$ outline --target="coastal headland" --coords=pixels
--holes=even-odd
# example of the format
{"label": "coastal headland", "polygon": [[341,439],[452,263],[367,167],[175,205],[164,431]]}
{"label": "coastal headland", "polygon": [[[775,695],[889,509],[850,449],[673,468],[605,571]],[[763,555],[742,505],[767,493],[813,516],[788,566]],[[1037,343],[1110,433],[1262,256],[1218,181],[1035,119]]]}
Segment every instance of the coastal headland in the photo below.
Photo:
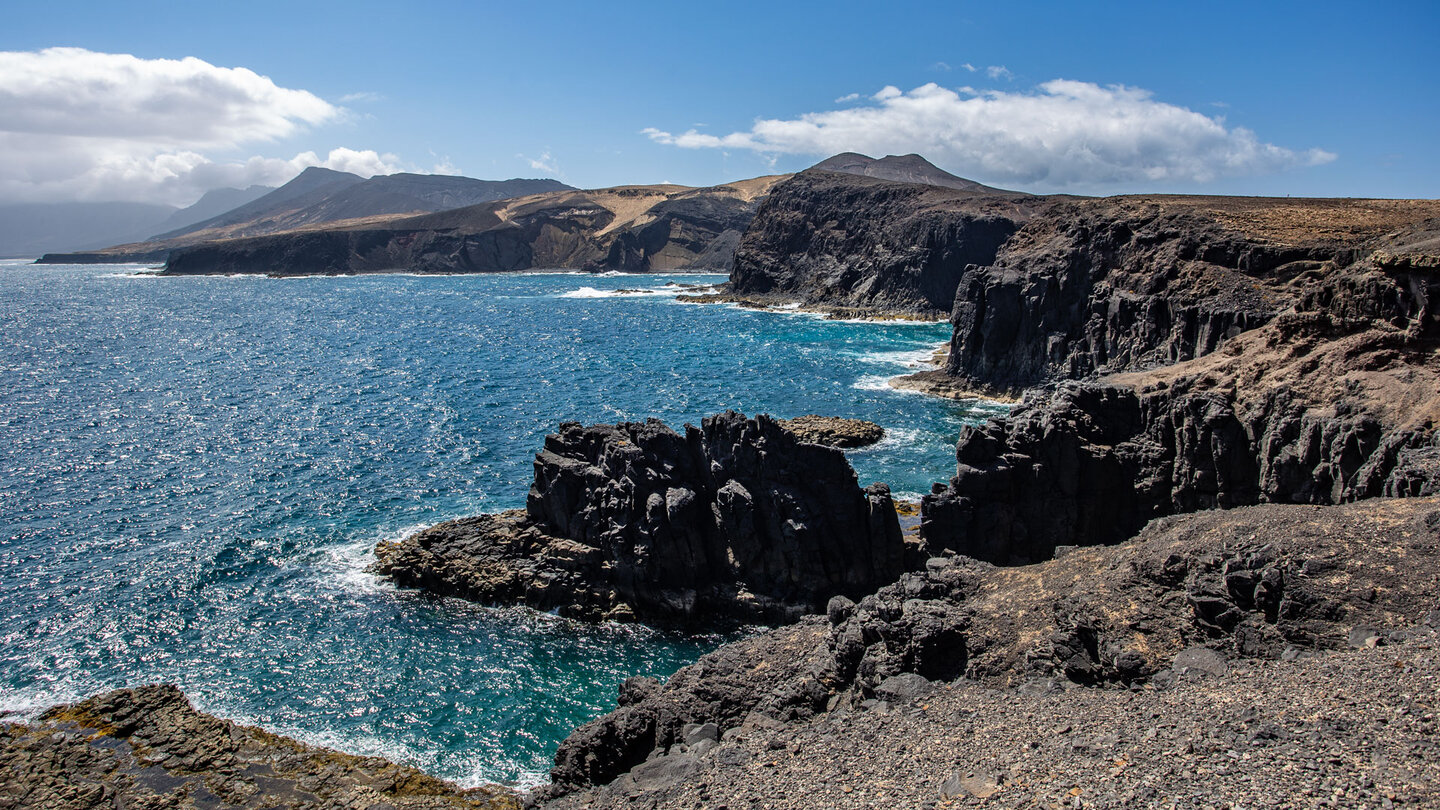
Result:
{"label": "coastal headland", "polygon": [[[1440,742],[1436,741],[1440,530],[1440,201],[1163,197],[1039,197],[946,180],[917,158],[841,159],[725,197],[752,207],[741,227],[700,226],[685,212],[719,202],[684,192],[669,220],[650,206],[601,252],[592,237],[623,218],[609,207],[578,231],[547,214],[526,220],[527,197],[383,230],[327,230],[202,245],[171,254],[168,273],[465,272],[538,266],[535,255],[630,271],[687,265],[729,268],[727,295],[786,305],[949,319],[954,331],[942,369],[926,373],[930,388],[1015,399],[1011,414],[961,432],[953,474],[924,497],[918,539],[903,536],[887,486],[861,487],[842,453],[765,417],[720,414],[680,433],[658,422],[559,427],[538,454],[526,511],[444,523],[377,551],[379,570],[402,584],[489,602],[527,604],[584,618],[663,621],[764,620],[777,626],[722,647],[663,682],[635,677],[621,687],[616,710],[579,727],[558,749],[550,784],[525,798],[538,806],[1052,806],[1261,805],[1427,806],[1439,800]],[[33,726],[8,725],[7,759],[46,774],[80,768],[56,753],[73,721],[59,708]],[[140,789],[104,775],[100,791]],[[172,759],[157,759],[146,773],[171,773]]]}

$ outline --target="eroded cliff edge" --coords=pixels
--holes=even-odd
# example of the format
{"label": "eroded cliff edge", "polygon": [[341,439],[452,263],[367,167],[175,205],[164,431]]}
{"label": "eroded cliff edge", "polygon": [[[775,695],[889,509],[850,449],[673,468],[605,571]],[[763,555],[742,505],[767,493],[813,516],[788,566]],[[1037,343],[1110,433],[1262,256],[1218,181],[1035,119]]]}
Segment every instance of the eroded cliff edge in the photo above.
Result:
{"label": "eroded cliff edge", "polygon": [[[1253,282],[1265,300],[1286,304],[1254,329],[1237,330],[1239,308],[1191,307],[1179,330],[1130,328],[1048,335],[1054,364],[1029,371],[1060,385],[1035,392],[1007,418],[964,430],[957,446],[957,475],[924,500],[922,530],[930,545],[1005,564],[1047,559],[1058,546],[1113,543],[1132,535],[1151,518],[1194,510],[1262,503],[1340,503],[1377,496],[1414,496],[1440,492],[1440,311],[1436,223],[1428,222],[1339,252],[1316,267],[1314,259],[1297,260],[1302,267]],[[975,340],[966,327],[1010,311],[956,298],[956,345]],[[1122,334],[1136,350],[1114,363],[1126,373],[1097,374],[1089,351]],[[1146,351],[1178,356],[1179,362],[1147,368]],[[1204,324],[1228,323],[1211,347]],[[1075,292],[1061,299],[1082,305],[1094,295]],[[967,378],[966,361],[951,355],[951,368]],[[1149,311],[1176,312],[1168,303],[1154,303]],[[1033,348],[1034,338],[1014,337],[1017,346]],[[1033,274],[1044,281],[1050,271],[1044,265]],[[1009,286],[1041,283],[1030,277]]]}

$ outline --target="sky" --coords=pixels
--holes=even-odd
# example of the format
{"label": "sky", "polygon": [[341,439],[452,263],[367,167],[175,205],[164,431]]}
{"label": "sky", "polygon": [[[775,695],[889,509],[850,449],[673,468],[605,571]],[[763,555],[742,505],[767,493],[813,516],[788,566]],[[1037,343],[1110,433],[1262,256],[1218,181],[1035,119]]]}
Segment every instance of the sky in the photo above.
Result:
{"label": "sky", "polygon": [[0,32],[0,202],[134,200],[187,206],[209,188],[281,184],[311,164],[369,175],[412,170],[483,178],[552,177],[583,188],[667,182],[698,186],[799,170],[837,152],[921,154],[945,170],[992,185],[1042,193],[1170,192],[1291,196],[1440,197],[1440,2],[1073,3],[1063,2],[712,3],[252,2],[237,4],[53,1],[11,4]]}

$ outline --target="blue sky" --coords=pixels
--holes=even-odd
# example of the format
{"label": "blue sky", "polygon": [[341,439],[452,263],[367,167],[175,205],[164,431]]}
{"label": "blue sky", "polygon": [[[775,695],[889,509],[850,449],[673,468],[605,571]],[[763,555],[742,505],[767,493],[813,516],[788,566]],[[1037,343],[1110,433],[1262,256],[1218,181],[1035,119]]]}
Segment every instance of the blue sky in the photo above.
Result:
{"label": "blue sky", "polygon": [[[0,52],[0,199],[156,199],[184,205],[207,186],[281,181],[311,163],[361,171],[448,171],[476,177],[553,176],[582,187],[663,181],[699,185],[803,168],[844,147],[877,154],[920,151],[943,168],[981,181],[1024,190],[1093,193],[1161,191],[1312,196],[1439,197],[1440,5],[1434,2],[1310,3],[737,3],[708,5],[673,3],[80,3],[57,1],[9,7]],[[134,94],[96,85],[118,54],[133,55]]]}

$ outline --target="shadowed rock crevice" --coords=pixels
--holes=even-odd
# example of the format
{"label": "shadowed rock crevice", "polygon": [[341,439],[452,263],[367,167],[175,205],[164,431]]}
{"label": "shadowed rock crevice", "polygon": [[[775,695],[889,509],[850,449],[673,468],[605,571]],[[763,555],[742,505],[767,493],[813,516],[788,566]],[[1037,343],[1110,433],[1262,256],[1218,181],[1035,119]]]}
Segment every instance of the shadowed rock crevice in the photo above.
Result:
{"label": "shadowed rock crevice", "polygon": [[678,434],[658,421],[584,427],[570,422],[548,437],[535,462],[535,476],[525,511],[474,517],[437,526],[378,550],[378,571],[402,584],[493,603],[520,602],[578,618],[696,622],[736,619],[787,621],[820,609],[833,594],[863,596],[898,576],[914,556],[903,541],[888,487],[878,484],[862,489],[844,455],[835,448],[805,443],[769,417],[726,412]]}
{"label": "shadowed rock crevice", "polygon": [[1343,270],[1334,270],[1298,288],[1292,307],[1203,357],[1157,370],[1068,383],[1032,395],[1006,418],[964,430],[957,446],[957,473],[923,501],[922,532],[934,551],[946,549],[1008,565],[1049,559],[1060,546],[1110,544],[1129,537],[1153,517],[1192,511],[1264,503],[1338,503],[1379,496],[1418,496],[1440,491],[1440,441],[1434,427],[1440,419],[1440,343],[1435,310],[1440,277],[1422,268],[1426,255],[1413,248],[1431,237],[1423,232],[1395,237],[1399,253],[1379,253]]}

